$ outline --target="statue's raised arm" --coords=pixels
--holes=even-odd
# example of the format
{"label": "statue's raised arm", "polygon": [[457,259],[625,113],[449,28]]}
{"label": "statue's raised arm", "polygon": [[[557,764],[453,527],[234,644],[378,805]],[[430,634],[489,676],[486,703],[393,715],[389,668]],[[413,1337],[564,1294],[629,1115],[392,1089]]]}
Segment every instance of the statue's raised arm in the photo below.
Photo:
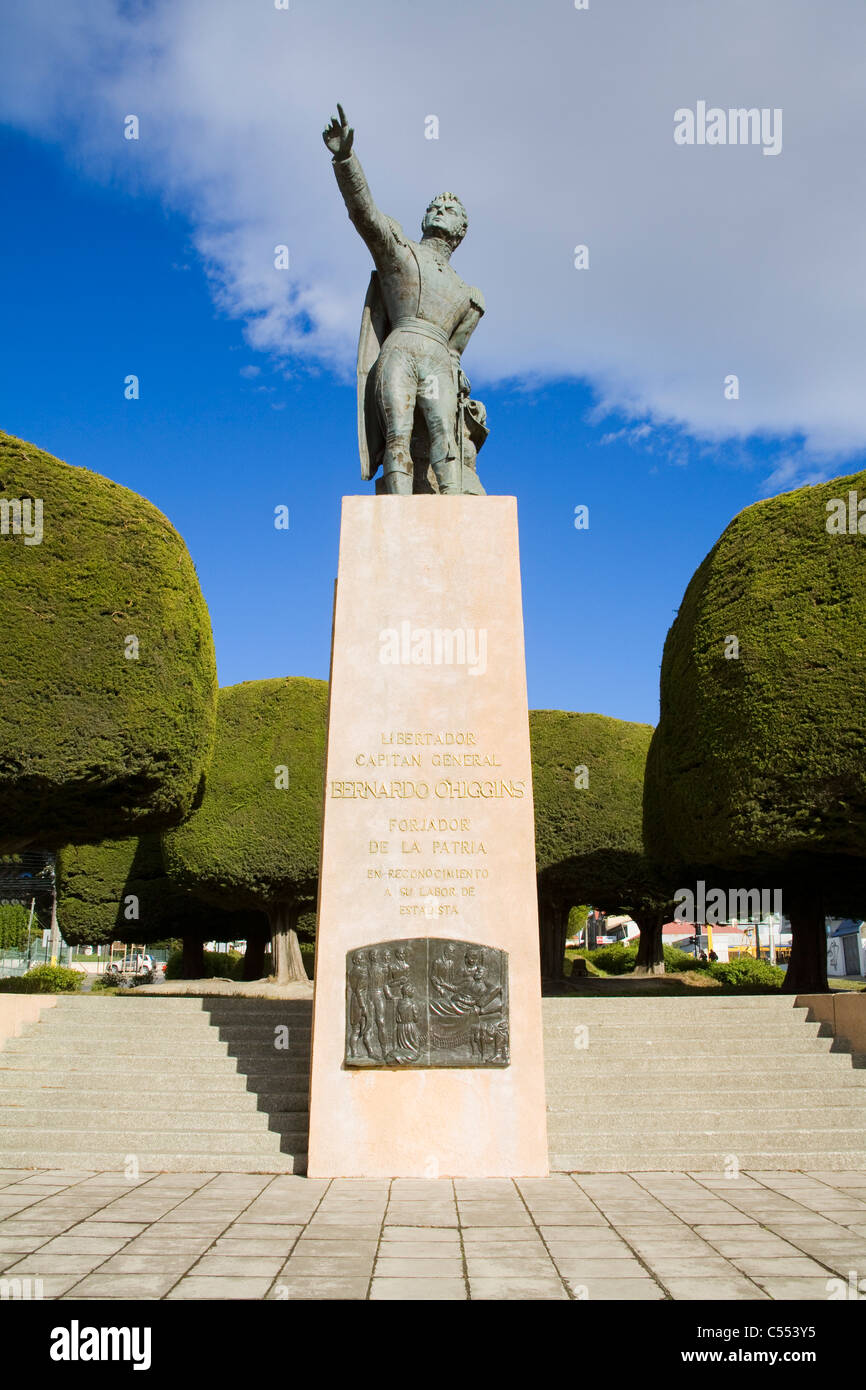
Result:
{"label": "statue's raised arm", "polygon": [[333,117],[323,132],[323,140],[333,157],[333,170],[350,218],[367,245],[375,260],[385,252],[392,237],[390,222],[375,204],[360,162],[353,150],[354,131],[348,124],[343,108],[338,104],[338,116]]}
{"label": "statue's raised arm", "polygon": [[461,200],[448,191],[433,198],[424,215],[420,242],[407,237],[398,223],[378,210],[353,147],[354,133],[340,104],[322,135],[333,160],[334,172],[350,218],[370,251],[376,266],[365,303],[358,356],[359,443],[362,475],[367,480],[383,469],[377,492],[404,494],[427,492],[484,494],[475,467],[475,455],[488,435],[482,403],[468,400],[468,384],[460,369],[460,356],[485,309],[481,291],[466,284],[450,265],[450,258],[467,232],[467,215]]}

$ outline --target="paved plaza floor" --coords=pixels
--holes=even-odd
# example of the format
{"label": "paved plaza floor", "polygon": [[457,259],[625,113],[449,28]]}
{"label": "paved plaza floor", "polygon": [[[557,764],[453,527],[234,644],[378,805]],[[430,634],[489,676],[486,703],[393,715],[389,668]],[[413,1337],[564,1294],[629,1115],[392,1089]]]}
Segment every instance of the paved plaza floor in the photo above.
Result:
{"label": "paved plaza floor", "polygon": [[752,1172],[729,1179],[718,1173],[575,1174],[528,1180],[355,1180],[319,1181],[297,1176],[215,1173],[143,1174],[133,1182],[114,1172],[0,1171],[0,1280],[6,1297],[27,1278],[45,1299],[635,1300],[827,1300],[866,1283],[866,1172]]}

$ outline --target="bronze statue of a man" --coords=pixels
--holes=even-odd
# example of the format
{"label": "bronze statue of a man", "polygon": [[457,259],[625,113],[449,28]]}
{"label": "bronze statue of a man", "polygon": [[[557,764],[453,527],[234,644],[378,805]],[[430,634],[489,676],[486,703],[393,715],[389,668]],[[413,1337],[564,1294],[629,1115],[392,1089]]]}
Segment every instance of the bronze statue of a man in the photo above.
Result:
{"label": "bronze statue of a man", "polygon": [[444,494],[485,493],[475,472],[475,455],[487,436],[484,406],[469,399],[469,385],[460,366],[460,356],[485,309],[481,291],[466,284],[450,266],[450,257],[465,235],[468,220],[463,205],[453,192],[436,196],[425,211],[420,243],[407,238],[398,223],[377,209],[357,156],[352,151],[353,133],[339,104],[338,113],[322,134],[333,159],[333,167],[349,216],[371,253],[375,266],[365,304],[358,353],[359,441],[363,478],[372,479],[381,465],[383,476],[376,491],[393,494],[437,491]]}

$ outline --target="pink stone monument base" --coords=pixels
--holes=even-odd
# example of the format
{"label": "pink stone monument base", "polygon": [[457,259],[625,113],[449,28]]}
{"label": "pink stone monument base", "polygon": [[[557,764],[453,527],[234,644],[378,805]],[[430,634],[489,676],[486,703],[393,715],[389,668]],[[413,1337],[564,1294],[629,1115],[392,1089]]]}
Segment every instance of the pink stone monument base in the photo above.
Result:
{"label": "pink stone monument base", "polygon": [[[514,497],[433,496],[344,498],[333,638],[313,1028],[308,1175],[314,1177],[544,1176],[548,1170],[532,792],[516,509]],[[418,936],[495,946],[509,954],[510,1066],[499,1068],[356,1069],[345,1065],[347,951]]]}

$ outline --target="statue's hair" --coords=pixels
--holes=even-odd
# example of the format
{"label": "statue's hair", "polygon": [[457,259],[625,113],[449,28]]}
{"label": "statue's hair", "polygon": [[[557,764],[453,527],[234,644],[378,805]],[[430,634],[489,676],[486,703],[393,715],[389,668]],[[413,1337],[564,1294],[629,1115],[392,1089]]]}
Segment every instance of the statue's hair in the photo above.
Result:
{"label": "statue's hair", "polygon": [[438,194],[430,201],[425,212],[425,217],[434,203],[441,199],[446,198],[451,200],[456,203],[462,215],[462,221],[460,230],[458,240],[462,240],[466,233],[468,225],[468,216],[464,205],[459,197],[454,193],[449,191],[445,191]]}

